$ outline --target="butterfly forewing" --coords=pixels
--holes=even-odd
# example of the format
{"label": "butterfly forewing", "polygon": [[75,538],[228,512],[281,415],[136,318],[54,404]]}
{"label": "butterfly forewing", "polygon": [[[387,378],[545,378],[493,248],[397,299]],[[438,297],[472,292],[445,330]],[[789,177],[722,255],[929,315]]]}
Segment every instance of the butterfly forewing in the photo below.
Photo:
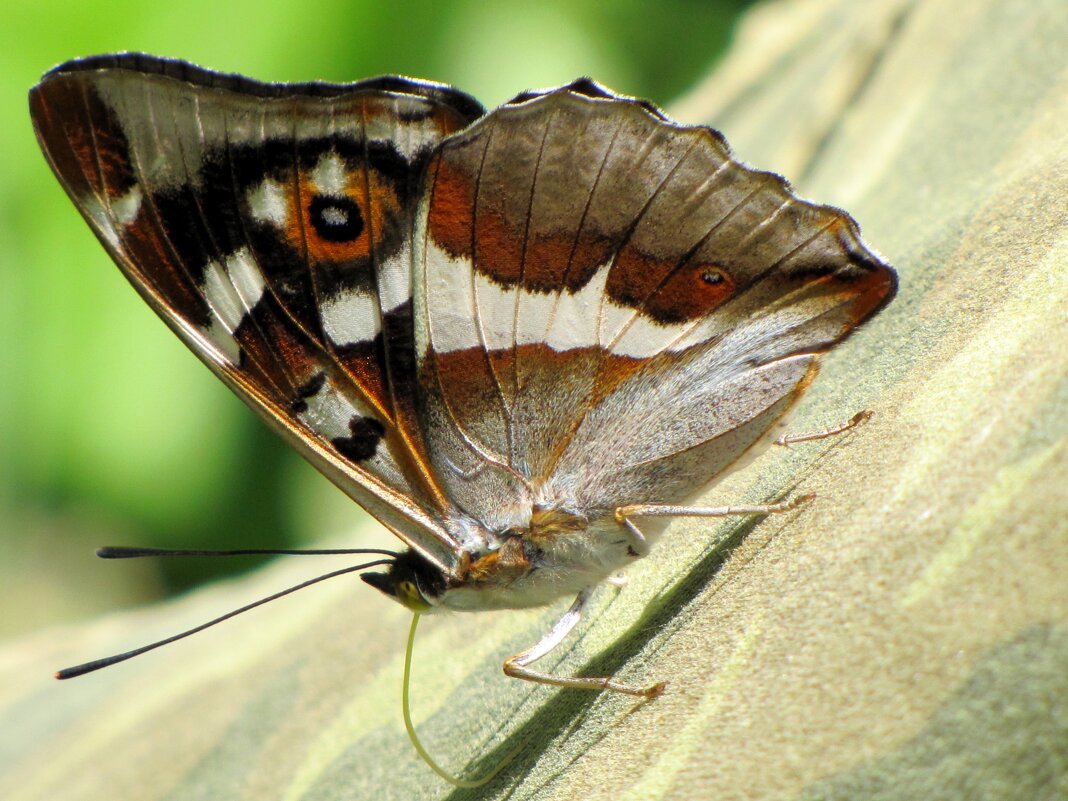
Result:
{"label": "butterfly forewing", "polygon": [[401,79],[379,79],[352,85],[266,85],[138,55],[70,63],[49,74],[31,94],[31,111],[40,142],[63,185],[139,292],[217,373],[340,486],[431,561],[451,570],[456,544],[440,523],[447,504],[435,483],[413,419],[410,296],[411,207],[425,161],[441,138],[467,125],[481,109],[461,92]]}
{"label": "butterfly forewing", "polygon": [[675,125],[644,104],[583,81],[556,91],[523,95],[445,141],[431,161],[414,243],[417,350],[431,458],[442,466],[447,491],[480,520],[499,514],[491,499],[518,497],[585,510],[604,510],[631,503],[667,503],[692,494],[759,441],[798,398],[815,371],[816,355],[830,348],[893,296],[894,273],[862,244],[855,223],[843,212],[799,200],[780,177],[750,169],[735,160],[720,136],[710,129]]}

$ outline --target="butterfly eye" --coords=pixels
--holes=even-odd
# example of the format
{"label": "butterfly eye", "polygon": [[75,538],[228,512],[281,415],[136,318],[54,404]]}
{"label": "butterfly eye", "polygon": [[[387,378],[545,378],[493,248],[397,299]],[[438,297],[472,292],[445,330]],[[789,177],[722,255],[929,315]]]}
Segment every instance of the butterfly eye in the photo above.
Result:
{"label": "butterfly eye", "polygon": [[320,238],[329,242],[350,242],[359,237],[364,228],[364,221],[358,205],[349,196],[317,195],[312,198],[309,208],[309,218],[316,232]]}
{"label": "butterfly eye", "polygon": [[425,611],[431,607],[423,597],[414,581],[407,580],[397,582],[396,589],[396,598],[406,607],[415,611]]}

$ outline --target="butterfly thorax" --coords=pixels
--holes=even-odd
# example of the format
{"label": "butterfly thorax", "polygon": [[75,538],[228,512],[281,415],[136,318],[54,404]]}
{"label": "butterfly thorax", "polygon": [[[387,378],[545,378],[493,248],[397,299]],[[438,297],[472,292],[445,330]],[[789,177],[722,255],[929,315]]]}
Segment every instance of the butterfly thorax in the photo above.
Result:
{"label": "butterfly thorax", "polygon": [[364,574],[363,579],[408,607],[421,611],[440,609],[467,611],[540,606],[598,583],[634,558],[625,536],[611,515],[599,515],[589,518],[563,508],[534,507],[526,525],[512,527],[500,532],[483,531],[469,539],[470,549],[465,551],[455,574],[450,576],[412,550],[402,553],[393,563],[387,573]]}

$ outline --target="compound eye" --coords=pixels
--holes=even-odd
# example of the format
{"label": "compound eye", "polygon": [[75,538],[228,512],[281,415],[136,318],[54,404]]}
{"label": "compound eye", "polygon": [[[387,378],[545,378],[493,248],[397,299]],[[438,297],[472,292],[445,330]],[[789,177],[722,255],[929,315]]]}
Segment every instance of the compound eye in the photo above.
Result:
{"label": "compound eye", "polygon": [[431,608],[429,603],[425,599],[415,583],[410,580],[404,580],[397,583],[396,588],[396,597],[406,607],[414,611],[425,611]]}

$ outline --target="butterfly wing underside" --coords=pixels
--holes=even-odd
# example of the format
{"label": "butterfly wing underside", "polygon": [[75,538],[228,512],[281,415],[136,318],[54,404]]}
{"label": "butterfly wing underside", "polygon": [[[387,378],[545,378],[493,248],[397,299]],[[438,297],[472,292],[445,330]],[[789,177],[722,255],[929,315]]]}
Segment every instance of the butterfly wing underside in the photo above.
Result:
{"label": "butterfly wing underside", "polygon": [[524,94],[444,142],[430,161],[414,239],[413,282],[417,357],[429,451],[449,495],[479,520],[505,523],[512,513],[499,499],[607,511],[626,504],[673,502],[691,495],[760,441],[799,397],[815,373],[817,358],[890,300],[896,288],[895,273],[863,244],[854,220],[840,210],[799,200],[780,176],[750,169],[734,159],[722,137],[712,129],[673,124],[648,104],[620,97],[586,80],[549,92]]}
{"label": "butterfly wing underside", "polygon": [[133,54],[71,62],[49,73],[30,94],[31,113],[39,141],[59,180],[124,273],[147,302],[217,375],[334,482],[427,559],[448,571],[455,566],[456,542],[440,523],[447,504],[430,470],[414,416],[410,286],[411,209],[425,161],[442,137],[467,125],[483,112],[473,99],[446,87],[390,77],[353,84],[270,85],[204,71],[186,64]]}
{"label": "butterfly wing underside", "polygon": [[140,294],[217,374],[331,479],[431,562],[450,571],[460,545],[443,525],[458,507],[492,529],[506,528],[523,508],[545,503],[603,511],[631,503],[669,502],[691,494],[761,440],[806,388],[822,354],[893,297],[895,273],[866,247],[848,214],[797,199],[781,178],[740,165],[716,131],[673,124],[649,104],[615,95],[589,81],[519,97],[485,117],[473,99],[445,87],[389,77],[348,85],[269,85],[133,54],[73,62],[50,73],[30,95],[39,140],[62,184]]}

